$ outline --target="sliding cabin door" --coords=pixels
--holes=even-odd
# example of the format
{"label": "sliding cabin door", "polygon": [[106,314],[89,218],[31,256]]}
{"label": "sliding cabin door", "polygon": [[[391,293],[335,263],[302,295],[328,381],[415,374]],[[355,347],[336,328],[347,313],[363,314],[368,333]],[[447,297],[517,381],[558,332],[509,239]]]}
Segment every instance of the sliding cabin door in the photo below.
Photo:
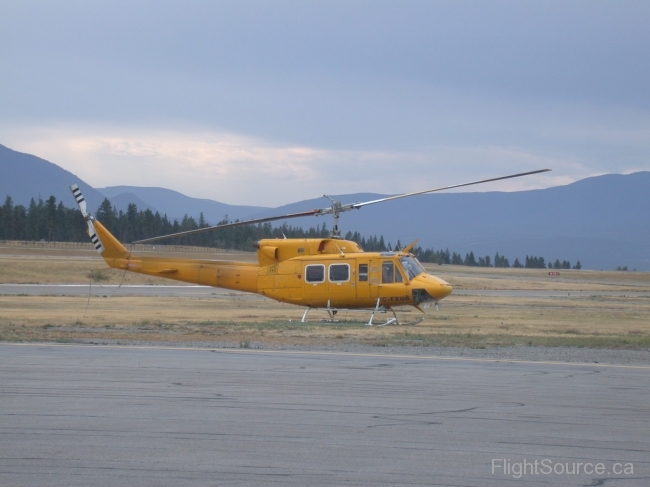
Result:
{"label": "sliding cabin door", "polygon": [[327,264],[327,296],[332,307],[337,307],[344,308],[349,306],[355,302],[356,298],[356,283],[354,280],[354,260],[336,260]]}
{"label": "sliding cabin door", "polygon": [[304,278],[303,297],[309,306],[322,306],[322,300],[326,299],[327,291],[327,266],[322,263],[309,263],[304,265],[303,274]]}

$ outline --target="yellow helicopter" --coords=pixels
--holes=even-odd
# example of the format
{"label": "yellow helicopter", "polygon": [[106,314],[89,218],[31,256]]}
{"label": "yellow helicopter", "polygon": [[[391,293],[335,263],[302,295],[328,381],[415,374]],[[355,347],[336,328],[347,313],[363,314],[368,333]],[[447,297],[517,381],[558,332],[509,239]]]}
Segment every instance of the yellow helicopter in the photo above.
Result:
{"label": "yellow helicopter", "polygon": [[[179,236],[184,236],[236,226],[309,216],[333,215],[334,222],[330,237],[311,239],[264,239],[256,242],[258,263],[194,259],[165,258],[136,255],[125,248],[103,225],[87,212],[86,203],[77,184],[73,184],[70,188],[88,225],[88,234],[96,249],[111,268],[203,285],[258,294],[282,302],[307,307],[300,321],[305,322],[309,310],[318,308],[327,310],[331,322],[339,310],[360,310],[370,312],[369,325],[399,324],[394,307],[412,306],[423,312],[433,303],[438,308],[438,302],[450,294],[453,289],[447,282],[429,273],[410,252],[417,241],[400,250],[392,252],[365,252],[356,242],[341,239],[338,221],[341,213],[374,204],[412,196],[546,172],[551,169],[543,169],[534,171],[392,196],[360,203],[343,204],[328,197],[332,203],[331,207],[284,215],[223,224],[205,228],[141,240],[133,243],[148,243]],[[392,311],[393,317],[382,322],[375,322],[375,314]],[[423,317],[406,324],[417,324]]]}

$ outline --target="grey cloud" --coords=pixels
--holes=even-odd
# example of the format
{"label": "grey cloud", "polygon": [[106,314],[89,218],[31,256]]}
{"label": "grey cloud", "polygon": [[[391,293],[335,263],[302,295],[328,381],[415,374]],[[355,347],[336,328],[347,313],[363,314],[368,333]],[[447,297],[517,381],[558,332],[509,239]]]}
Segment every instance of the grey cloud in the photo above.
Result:
{"label": "grey cloud", "polygon": [[[637,162],[647,154],[647,145],[602,138],[600,133],[649,127],[650,33],[650,3],[641,1],[615,2],[574,1],[538,2],[370,2],[162,2],[0,2],[0,56],[4,70],[0,82],[0,117],[2,122],[54,120],[172,126],[191,124],[262,137],[280,142],[349,149],[402,149],[441,144],[525,146],[550,153],[572,154],[579,158],[610,161],[614,155]],[[590,137],[567,136],[580,126]],[[548,127],[566,127],[564,135]]]}
{"label": "grey cloud", "polygon": [[648,55],[650,8],[646,2],[621,2],[563,1],[537,3],[513,1],[487,2],[113,2],[3,3],[3,35],[6,54],[18,61],[26,54],[69,58],[81,63],[99,61],[163,73],[185,72],[209,78],[227,76],[253,76],[268,73],[355,73],[362,77],[395,76],[440,86],[536,96],[604,99],[638,105],[640,97],[648,109],[647,87],[650,74]]}

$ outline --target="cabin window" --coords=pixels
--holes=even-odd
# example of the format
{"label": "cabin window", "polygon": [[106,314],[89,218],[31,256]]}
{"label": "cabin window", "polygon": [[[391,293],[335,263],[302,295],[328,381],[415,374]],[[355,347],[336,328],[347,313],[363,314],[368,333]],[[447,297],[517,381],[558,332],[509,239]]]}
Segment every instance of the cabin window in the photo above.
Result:
{"label": "cabin window", "polygon": [[368,264],[359,264],[359,268],[358,277],[359,282],[367,282],[368,280]]}
{"label": "cabin window", "polygon": [[305,278],[306,282],[313,283],[321,283],[325,281],[325,265],[317,264],[319,265],[307,265],[305,268]]}
{"label": "cabin window", "polygon": [[394,283],[393,273],[394,275],[394,265],[392,261],[383,261],[382,264],[382,283],[386,284],[387,283]]}
{"label": "cabin window", "polygon": [[345,282],[349,280],[350,268],[348,264],[331,264],[329,267],[329,278],[330,282]]}

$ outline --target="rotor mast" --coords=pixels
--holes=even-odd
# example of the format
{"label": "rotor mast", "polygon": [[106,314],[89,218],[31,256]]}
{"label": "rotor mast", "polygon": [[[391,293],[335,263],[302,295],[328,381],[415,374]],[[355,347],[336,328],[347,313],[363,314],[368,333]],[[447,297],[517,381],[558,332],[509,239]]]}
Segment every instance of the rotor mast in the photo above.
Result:
{"label": "rotor mast", "polygon": [[338,224],[340,213],[352,209],[349,204],[344,206],[341,202],[334,199],[326,195],[322,195],[326,198],[330,200],[332,204],[331,208],[325,210],[323,214],[331,213],[333,217],[333,226],[330,232],[330,238],[339,239],[341,238],[341,233]]}

